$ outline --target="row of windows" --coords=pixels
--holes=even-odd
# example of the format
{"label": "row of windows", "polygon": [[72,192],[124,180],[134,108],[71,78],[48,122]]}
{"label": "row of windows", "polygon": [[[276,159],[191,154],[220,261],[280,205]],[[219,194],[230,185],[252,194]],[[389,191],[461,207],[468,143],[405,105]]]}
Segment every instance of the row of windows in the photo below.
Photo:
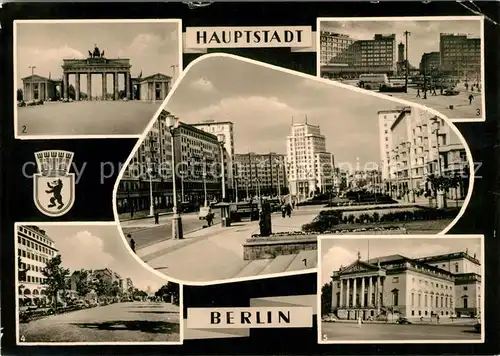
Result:
{"label": "row of windows", "polygon": [[36,283],[40,284],[44,284],[46,280],[46,278],[41,277],[37,277],[28,275],[26,278],[26,281],[22,281],[20,282]]}
{"label": "row of windows", "polygon": [[18,228],[18,232],[19,231],[27,236],[32,238],[46,245],[53,246],[54,243],[48,239],[36,233],[29,229],[22,226],[21,226],[19,227]]}
{"label": "row of windows", "polygon": [[28,247],[46,254],[50,256],[55,256],[56,252],[55,251],[44,246],[29,240],[20,236],[18,236],[18,243],[19,245]]}
{"label": "row of windows", "polygon": [[25,251],[25,250],[18,249],[18,256],[24,257],[35,261],[40,262],[47,263],[51,258],[55,256],[56,254],[54,251],[52,255],[50,253],[49,256],[53,256],[50,258],[48,258],[44,256],[37,254]]}
{"label": "row of windows", "polygon": [[31,271],[35,272],[40,273],[43,271],[44,267],[39,266],[27,263],[21,263],[21,269],[28,269]]}
{"label": "row of windows", "polygon": [[[446,296],[447,297],[441,296],[436,296],[424,294],[424,307],[430,307],[434,306],[437,308],[453,308],[453,302],[452,297]],[[422,305],[421,300],[422,302],[422,294],[417,294],[417,305],[415,305],[415,294],[411,292],[411,306],[414,307],[414,306],[421,307]]]}

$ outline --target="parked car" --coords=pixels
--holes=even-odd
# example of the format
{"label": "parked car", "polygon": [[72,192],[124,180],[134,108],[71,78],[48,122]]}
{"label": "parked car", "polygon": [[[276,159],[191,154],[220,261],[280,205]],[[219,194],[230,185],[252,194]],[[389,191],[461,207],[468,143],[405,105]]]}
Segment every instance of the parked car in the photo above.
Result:
{"label": "parked car", "polygon": [[444,91],[444,95],[447,96],[455,96],[459,94],[460,92],[457,90],[451,89],[447,89]]}
{"label": "parked car", "polygon": [[179,207],[181,213],[189,213],[198,211],[199,207],[200,206],[196,203],[188,202],[182,202]]}
{"label": "parked car", "polygon": [[405,324],[408,325],[413,323],[411,322],[405,317],[399,317],[396,322],[397,324],[401,324],[401,325]]}
{"label": "parked car", "polygon": [[336,322],[336,318],[332,315],[326,315],[322,316],[322,322]]}
{"label": "parked car", "polygon": [[212,212],[212,208],[209,206],[207,207],[201,207],[198,214],[199,220],[207,220],[207,217],[210,216],[213,218],[215,214]]}

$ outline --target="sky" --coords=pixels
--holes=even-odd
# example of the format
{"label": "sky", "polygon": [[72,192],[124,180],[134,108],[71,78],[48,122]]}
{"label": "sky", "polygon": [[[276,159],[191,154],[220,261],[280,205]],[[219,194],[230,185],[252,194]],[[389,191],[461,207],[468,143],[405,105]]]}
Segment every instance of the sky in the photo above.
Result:
{"label": "sky", "polygon": [[137,261],[129,251],[125,242],[120,235],[116,225],[97,225],[88,224],[80,225],[40,226],[55,243],[56,247],[61,255],[62,261],[62,265],[72,271],[83,269],[99,269],[108,268],[117,273],[123,278],[131,278],[135,287],[145,291],[150,287],[151,291],[155,291],[168,282],[167,280],[160,278],[147,269],[142,263]]}
{"label": "sky", "polygon": [[321,242],[321,274],[322,284],[327,283],[330,279],[331,273],[336,270],[339,270],[340,266],[346,267],[357,260],[357,253],[360,252],[362,260],[368,260],[368,247],[370,258],[382,257],[397,254],[410,258],[422,257],[457,252],[465,252],[468,248],[468,253],[472,256],[476,253],[476,257],[482,264],[481,243],[480,237],[460,237],[454,236],[445,238],[439,237],[418,238],[410,237],[383,238],[357,239],[359,238],[323,239]]}
{"label": "sky", "polygon": [[411,33],[408,38],[408,55],[410,64],[418,68],[423,53],[439,51],[439,43],[440,33],[460,33],[469,34],[475,37],[479,37],[481,33],[480,20],[463,20],[445,21],[441,20],[439,21],[357,21],[321,22],[321,31],[330,31],[345,34],[357,40],[373,39],[374,33],[387,34],[396,34],[396,43],[405,42],[405,37],[403,34],[406,30]]}
{"label": "sky", "polygon": [[[47,23],[22,23],[17,25],[17,83],[18,88],[22,86],[21,78],[31,75],[30,66],[35,66],[34,73],[46,77],[61,79],[63,59],[87,59],[89,50],[93,51],[95,45],[105,52],[105,58],[130,58],[132,77],[137,77],[142,70],[144,76],[160,73],[173,76],[172,64],[178,66],[175,70],[178,75],[180,44],[178,23]],[[97,94],[102,92],[100,76],[94,75],[92,79],[93,89]],[[86,92],[86,75],[81,75],[81,87]],[[74,76],[70,76],[70,84],[74,84]],[[123,78],[119,84],[123,88]],[[108,83],[108,90],[113,87]],[[111,75],[107,80],[111,83]]]}
{"label": "sky", "polygon": [[306,78],[275,69],[229,57],[207,57],[188,69],[167,104],[166,109],[185,123],[191,124],[210,119],[218,121],[230,121],[234,123],[235,153],[255,152],[264,153],[271,152],[286,153],[286,137],[290,134],[292,119],[297,123],[304,122],[307,114],[308,123],[320,126],[322,134],[326,136],[327,150],[334,154],[336,164],[344,162],[363,165],[367,162],[380,162],[378,123],[377,111],[403,106],[399,103],[336,86],[328,82],[318,82],[313,76]]}

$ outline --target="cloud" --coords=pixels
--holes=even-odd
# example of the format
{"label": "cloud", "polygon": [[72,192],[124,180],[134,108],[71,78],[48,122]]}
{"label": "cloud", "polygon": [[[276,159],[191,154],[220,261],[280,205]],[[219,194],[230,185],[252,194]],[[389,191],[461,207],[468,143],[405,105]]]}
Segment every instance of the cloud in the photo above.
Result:
{"label": "cloud", "polygon": [[124,49],[120,50],[119,55],[124,56],[130,55],[130,53],[136,54],[141,53],[145,56],[149,49],[154,48],[158,48],[163,46],[163,39],[159,36],[154,34],[148,33],[140,33],[134,38],[129,46]]}
{"label": "cloud", "polygon": [[216,89],[211,81],[203,77],[202,77],[190,83],[191,88],[192,88],[199,91],[208,92],[212,92],[216,91]]}
{"label": "cloud", "polygon": [[31,74],[31,70],[29,66],[35,65],[34,73],[44,76],[48,76],[49,72],[53,75],[59,76],[61,72],[61,59],[85,58],[86,56],[79,51],[69,46],[65,45],[65,46],[53,48],[25,47],[21,47],[18,49],[17,62],[17,69],[21,76],[23,77]]}
{"label": "cloud", "polygon": [[[63,264],[65,268],[69,268],[70,270],[89,269],[96,269],[105,268],[112,264],[114,260],[113,256],[104,251],[104,241],[99,237],[94,235],[88,231],[80,231],[74,235],[57,241],[57,246],[62,256]],[[71,259],[67,257],[71,255]]]}
{"label": "cloud", "polygon": [[258,140],[258,147],[267,147],[271,150],[278,150],[284,153],[286,137],[290,130],[291,121],[293,116],[297,117],[304,114],[294,108],[274,97],[248,96],[250,97],[229,97],[221,99],[217,104],[213,104],[201,109],[187,113],[183,117],[187,123],[191,123],[198,122],[205,119],[215,119],[218,121],[237,121],[237,125],[234,126],[235,144],[235,148],[237,152],[246,152],[257,146],[256,139]]}
{"label": "cloud", "polygon": [[332,246],[324,255],[323,253],[321,264],[322,264],[321,275],[321,283],[324,284],[329,282],[331,275],[333,271],[339,270],[340,266],[346,267],[352,263],[357,259],[356,253],[339,246]]}

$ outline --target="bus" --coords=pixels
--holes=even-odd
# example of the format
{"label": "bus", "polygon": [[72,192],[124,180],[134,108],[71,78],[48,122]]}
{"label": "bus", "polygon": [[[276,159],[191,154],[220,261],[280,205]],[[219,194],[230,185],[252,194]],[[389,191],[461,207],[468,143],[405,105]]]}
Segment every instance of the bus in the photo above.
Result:
{"label": "bus", "polygon": [[361,74],[359,77],[358,87],[366,89],[369,90],[378,90],[384,85],[388,85],[389,81],[387,74]]}

